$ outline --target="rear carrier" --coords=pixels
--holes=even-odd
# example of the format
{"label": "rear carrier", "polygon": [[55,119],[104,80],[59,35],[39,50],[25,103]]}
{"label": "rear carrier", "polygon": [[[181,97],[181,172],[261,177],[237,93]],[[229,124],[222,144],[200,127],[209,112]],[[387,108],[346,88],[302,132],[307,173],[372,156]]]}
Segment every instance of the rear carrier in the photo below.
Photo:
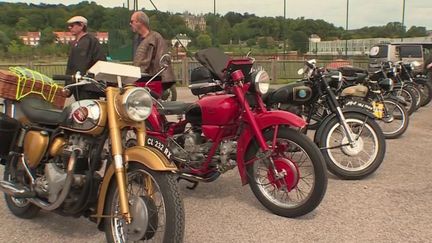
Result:
{"label": "rear carrier", "polygon": [[21,126],[20,125],[19,121],[15,119],[10,117],[3,113],[0,113],[0,157],[1,159],[5,159],[11,150],[14,145]]}
{"label": "rear carrier", "polygon": [[201,95],[206,94],[212,92],[216,92],[221,91],[223,90],[221,86],[216,83],[211,73],[206,67],[202,66],[201,66],[192,70],[191,74],[191,78],[189,88],[190,88],[193,95]]}

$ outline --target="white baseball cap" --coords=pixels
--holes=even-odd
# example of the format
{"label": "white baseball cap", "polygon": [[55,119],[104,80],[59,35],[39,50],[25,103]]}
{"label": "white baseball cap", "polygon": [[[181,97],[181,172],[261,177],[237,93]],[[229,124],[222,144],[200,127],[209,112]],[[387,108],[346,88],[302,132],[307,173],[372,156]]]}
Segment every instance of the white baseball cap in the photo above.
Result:
{"label": "white baseball cap", "polygon": [[75,16],[71,18],[67,21],[68,24],[77,23],[75,22],[80,22],[84,24],[85,25],[87,25],[88,22],[86,18],[82,16]]}

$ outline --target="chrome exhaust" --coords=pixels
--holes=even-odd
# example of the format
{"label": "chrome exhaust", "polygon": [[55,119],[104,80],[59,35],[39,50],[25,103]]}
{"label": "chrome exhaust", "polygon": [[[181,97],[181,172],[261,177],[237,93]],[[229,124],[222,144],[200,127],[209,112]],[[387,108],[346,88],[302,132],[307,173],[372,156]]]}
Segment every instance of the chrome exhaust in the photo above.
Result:
{"label": "chrome exhaust", "polygon": [[[63,188],[60,194],[55,202],[50,204],[40,199],[36,198],[36,192],[27,188],[8,181],[4,181],[0,180],[0,190],[7,194],[16,198],[25,198],[32,203],[41,208],[45,210],[50,211],[57,209],[63,203],[70,191],[74,178],[73,173],[75,169],[76,159],[80,151],[76,150],[72,152],[68,162],[67,174]],[[22,156],[21,161],[22,164],[26,173],[30,178],[33,183],[35,180],[28,167],[24,159],[24,156]]]}

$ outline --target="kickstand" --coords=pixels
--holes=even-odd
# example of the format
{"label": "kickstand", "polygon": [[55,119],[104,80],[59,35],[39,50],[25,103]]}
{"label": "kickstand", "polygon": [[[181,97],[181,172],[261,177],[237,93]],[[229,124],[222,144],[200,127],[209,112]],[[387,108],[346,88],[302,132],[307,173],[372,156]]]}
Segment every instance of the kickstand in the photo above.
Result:
{"label": "kickstand", "polygon": [[198,186],[199,182],[191,180],[184,178],[179,177],[178,179],[177,177],[177,182],[181,181],[179,180],[184,180],[189,182],[193,185],[190,186],[185,187],[190,190],[193,190]]}

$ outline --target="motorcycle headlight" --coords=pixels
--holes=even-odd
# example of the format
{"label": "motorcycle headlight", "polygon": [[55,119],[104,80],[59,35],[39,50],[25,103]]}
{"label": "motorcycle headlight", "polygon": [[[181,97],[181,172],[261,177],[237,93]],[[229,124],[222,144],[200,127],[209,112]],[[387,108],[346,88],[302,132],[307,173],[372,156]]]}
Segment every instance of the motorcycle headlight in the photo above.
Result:
{"label": "motorcycle headlight", "polygon": [[253,77],[253,84],[255,91],[261,94],[265,94],[268,92],[270,85],[270,78],[267,72],[263,70],[257,72],[256,73]]}
{"label": "motorcycle headlight", "polygon": [[133,88],[126,90],[124,94],[119,96],[116,101],[116,107],[119,114],[133,121],[138,122],[144,121],[151,114],[152,106],[152,98],[150,94],[146,89],[142,88]]}

